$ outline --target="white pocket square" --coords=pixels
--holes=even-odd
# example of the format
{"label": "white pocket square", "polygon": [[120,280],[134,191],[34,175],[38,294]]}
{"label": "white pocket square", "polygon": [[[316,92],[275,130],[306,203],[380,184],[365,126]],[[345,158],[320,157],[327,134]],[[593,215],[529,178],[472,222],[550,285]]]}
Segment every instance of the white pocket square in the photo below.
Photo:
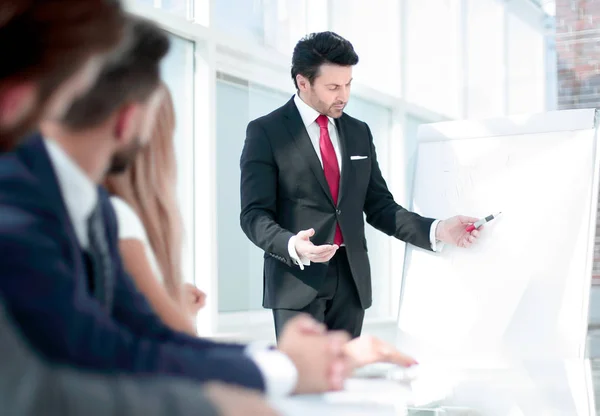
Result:
{"label": "white pocket square", "polygon": [[350,159],[353,160],[360,160],[367,159],[367,156],[351,156]]}

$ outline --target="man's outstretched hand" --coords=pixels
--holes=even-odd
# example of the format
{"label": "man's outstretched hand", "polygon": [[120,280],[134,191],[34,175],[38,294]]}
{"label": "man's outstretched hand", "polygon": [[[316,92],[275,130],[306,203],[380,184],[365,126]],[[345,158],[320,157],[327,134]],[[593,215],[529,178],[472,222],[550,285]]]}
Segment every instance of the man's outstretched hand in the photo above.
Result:
{"label": "man's outstretched hand", "polygon": [[458,215],[439,222],[436,231],[436,239],[445,243],[464,248],[470,247],[478,238],[483,227],[481,227],[470,232],[467,231],[467,227],[478,221],[478,218]]}

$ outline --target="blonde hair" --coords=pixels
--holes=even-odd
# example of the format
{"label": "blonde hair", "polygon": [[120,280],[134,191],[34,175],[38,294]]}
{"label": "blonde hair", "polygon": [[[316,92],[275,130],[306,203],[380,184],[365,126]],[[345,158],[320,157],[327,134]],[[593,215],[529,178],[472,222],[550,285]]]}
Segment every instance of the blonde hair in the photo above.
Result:
{"label": "blonde hair", "polygon": [[164,98],[159,109],[151,140],[140,152],[124,173],[108,176],[104,184],[110,193],[123,199],[139,216],[147,233],[150,245],[156,258],[167,291],[174,300],[181,304],[183,282],[181,261],[182,255],[182,217],[178,206],[176,192],[176,162],[174,144],[175,114],[172,98],[167,87],[163,84],[159,87],[164,90]]}

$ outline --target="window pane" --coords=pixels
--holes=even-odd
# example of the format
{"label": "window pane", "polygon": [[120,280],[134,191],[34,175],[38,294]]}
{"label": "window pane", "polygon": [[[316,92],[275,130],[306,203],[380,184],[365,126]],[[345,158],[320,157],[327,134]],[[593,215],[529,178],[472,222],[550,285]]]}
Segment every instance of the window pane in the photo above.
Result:
{"label": "window pane", "polygon": [[180,16],[187,17],[187,2],[193,0],[161,0],[161,8],[166,11],[173,13]]}
{"label": "window pane", "polygon": [[194,108],[193,92],[194,88],[194,43],[185,39],[175,36],[170,36],[172,44],[169,53],[162,63],[162,76],[170,90],[173,97],[176,117],[175,144],[175,149],[177,161],[177,173],[178,177],[177,192],[184,223],[185,239],[185,244],[183,252],[183,269],[185,281],[194,282],[193,259],[193,233],[194,227],[193,219],[194,171],[193,148],[194,120],[193,114]]}
{"label": "window pane", "polygon": [[417,157],[418,145],[418,129],[421,124],[427,123],[427,121],[417,117],[407,114],[405,124],[405,161],[404,161],[406,168],[406,187],[407,201],[409,201],[407,208],[412,209],[412,201],[414,178]]}
{"label": "window pane", "polygon": [[505,51],[504,30],[504,5],[497,0],[468,0],[467,7],[467,55],[468,59],[467,76],[467,111],[469,117],[479,118],[500,116],[504,115],[505,97],[505,62],[504,55]]}
{"label": "window pane", "polygon": [[508,106],[509,114],[530,113],[544,112],[545,107],[545,68],[544,36],[541,24],[536,28],[516,15],[510,14],[508,20],[508,74],[509,96]]}
{"label": "window pane", "polygon": [[220,30],[234,36],[259,43],[263,43],[264,37],[264,24],[262,2],[255,0],[218,0],[211,3],[214,7],[215,26]]}
{"label": "window pane", "polygon": [[[373,294],[373,306],[367,310],[366,317],[373,317],[389,316],[390,311],[390,253],[390,237],[366,224],[366,237],[368,245],[372,276]],[[383,177],[389,179],[388,175],[390,163],[394,163],[393,156],[388,153],[391,127],[391,110],[387,108],[357,97],[352,97],[346,109],[347,113],[367,123],[373,136],[378,161]]]}
{"label": "window pane", "polygon": [[297,42],[308,33],[327,30],[327,2],[320,0],[264,0],[264,7],[265,44],[272,47],[285,54],[291,56],[294,47]]}
{"label": "window pane", "polygon": [[358,81],[381,91],[394,95],[400,95],[400,55],[400,4],[398,0],[381,0],[375,5],[371,2],[360,0],[333,0],[331,17],[332,25],[332,30],[349,40],[353,45],[359,56],[360,61],[354,72],[354,78]]}
{"label": "window pane", "polygon": [[217,217],[219,312],[262,310],[263,268],[263,252],[252,243],[241,230],[239,221],[240,209],[240,180],[239,161],[245,138],[246,127],[249,121],[272,111],[285,103],[289,99],[289,95],[255,86],[249,86],[242,81],[231,82],[221,80],[217,81],[217,141],[216,145],[217,189]]}
{"label": "window pane", "polygon": [[406,96],[410,102],[451,117],[461,117],[461,113],[459,92],[460,88],[460,32],[459,28],[460,0],[406,0],[406,10],[407,14],[405,21],[407,25],[406,60],[407,75]]}
{"label": "window pane", "polygon": [[136,3],[141,4],[147,6],[154,6],[155,0],[136,0]]}

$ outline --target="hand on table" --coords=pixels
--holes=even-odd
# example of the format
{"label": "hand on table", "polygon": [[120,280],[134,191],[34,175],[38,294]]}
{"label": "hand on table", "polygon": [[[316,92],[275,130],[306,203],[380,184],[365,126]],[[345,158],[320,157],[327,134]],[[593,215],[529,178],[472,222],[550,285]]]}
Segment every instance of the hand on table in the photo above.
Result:
{"label": "hand on table", "polygon": [[298,381],[294,393],[298,394],[317,393],[342,389],[345,377],[349,374],[349,365],[344,354],[344,345],[349,341],[349,334],[339,331],[326,331],[324,325],[318,323],[307,315],[302,314],[292,318],[285,326],[278,345],[279,350],[287,355],[295,365],[298,372]]}
{"label": "hand on table", "polygon": [[365,335],[348,342],[344,347],[344,353],[349,363],[351,370],[375,363],[389,363],[398,365],[404,367],[409,367],[418,363],[415,359],[402,353],[390,344],[378,338],[369,335]]}

